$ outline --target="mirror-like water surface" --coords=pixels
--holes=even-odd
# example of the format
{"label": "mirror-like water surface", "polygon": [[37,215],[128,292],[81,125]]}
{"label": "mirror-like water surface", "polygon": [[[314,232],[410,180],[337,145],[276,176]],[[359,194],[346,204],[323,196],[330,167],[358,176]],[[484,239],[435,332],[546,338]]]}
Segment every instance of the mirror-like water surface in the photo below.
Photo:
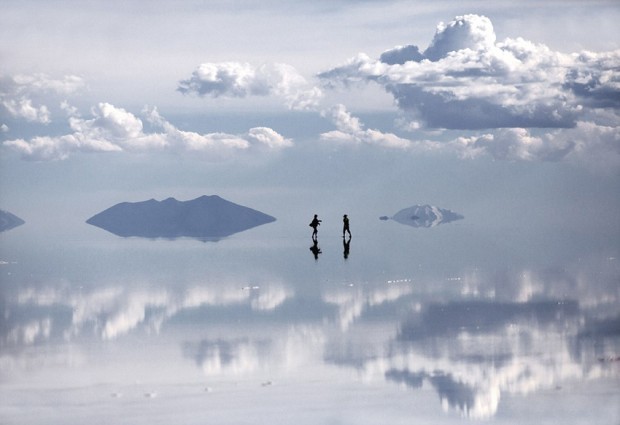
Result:
{"label": "mirror-like water surface", "polygon": [[309,234],[302,226],[287,236],[286,219],[218,241],[123,239],[81,223],[73,234],[59,228],[40,237],[26,226],[2,234],[0,360],[0,421],[4,423],[80,424],[85,423],[283,423],[332,424],[343,423],[454,423],[483,420],[495,423],[618,424],[620,384],[620,265],[615,242],[582,248],[565,243],[571,236],[551,230],[520,236],[539,243],[519,246],[515,230],[487,231],[473,218],[425,230],[369,218],[358,218],[349,243],[333,232],[319,231],[317,260]]}

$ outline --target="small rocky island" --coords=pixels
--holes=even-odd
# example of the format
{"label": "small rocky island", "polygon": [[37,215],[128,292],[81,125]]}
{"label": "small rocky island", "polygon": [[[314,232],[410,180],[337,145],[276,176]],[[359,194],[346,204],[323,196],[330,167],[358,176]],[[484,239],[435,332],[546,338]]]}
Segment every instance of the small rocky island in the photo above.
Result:
{"label": "small rocky island", "polygon": [[26,222],[20,218],[9,212],[0,209],[0,233],[14,228],[24,224]]}
{"label": "small rocky island", "polygon": [[253,209],[230,202],[217,195],[200,197],[189,201],[181,201],[171,198],[160,201],[153,199],[136,203],[125,202],[115,205],[88,219],[86,223],[99,227],[114,234],[125,237],[167,238],[188,237],[207,239],[219,239],[261,225],[275,221],[275,218]]}
{"label": "small rocky island", "polygon": [[391,217],[383,216],[379,218],[382,220],[387,220],[391,219],[399,223],[418,228],[428,228],[451,222],[457,220],[463,219],[463,216],[450,210],[428,205],[415,205],[401,210]]}

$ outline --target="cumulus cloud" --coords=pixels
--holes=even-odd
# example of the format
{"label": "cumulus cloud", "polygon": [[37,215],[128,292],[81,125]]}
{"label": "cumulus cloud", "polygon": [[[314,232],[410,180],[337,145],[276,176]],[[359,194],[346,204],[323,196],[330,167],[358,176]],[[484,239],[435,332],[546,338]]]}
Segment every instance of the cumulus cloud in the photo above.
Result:
{"label": "cumulus cloud", "polygon": [[511,161],[520,160],[557,161],[564,160],[585,165],[602,170],[620,168],[620,132],[617,127],[600,125],[585,121],[578,121],[573,129],[560,129],[535,136],[530,129],[520,128],[499,129],[495,131],[478,135],[458,137],[448,141],[440,141],[424,140],[412,142],[411,149],[416,151],[453,153],[463,158],[475,158],[484,155],[488,155],[497,160],[506,160]]}
{"label": "cumulus cloud", "polygon": [[548,47],[518,38],[497,42],[491,21],[484,16],[464,15],[447,24],[441,23],[430,46],[422,53],[413,45],[385,51],[377,61],[361,54],[342,65],[318,75],[329,85],[374,80],[392,94],[399,108],[411,118],[422,122],[429,128],[466,129],[478,129],[508,127],[537,127],[566,128],[573,127],[577,119],[583,112],[583,101],[611,103],[620,97],[620,86],[612,70],[620,65],[620,52],[572,55],[551,51]]}
{"label": "cumulus cloud", "polygon": [[457,18],[445,25],[442,21],[437,27],[436,33],[430,45],[424,52],[424,56],[432,61],[436,61],[447,56],[450,52],[454,52],[466,49],[472,50],[476,52],[482,52],[490,49],[494,47],[496,40],[494,29],[490,20],[486,16],[470,15],[467,15]]}
{"label": "cumulus cloud", "polygon": [[48,106],[42,103],[52,100],[59,96],[66,96],[76,92],[83,88],[85,84],[82,78],[72,75],[65,76],[61,79],[54,79],[45,74],[31,74],[33,75],[0,76],[0,115],[3,111],[13,118],[22,119],[31,122],[46,124],[51,123],[51,114]]}
{"label": "cumulus cloud", "polygon": [[12,116],[22,118],[31,122],[37,122],[47,124],[51,122],[49,109],[45,105],[37,106],[33,106],[32,100],[24,97],[17,99],[6,99],[2,101],[2,105],[8,112]]}
{"label": "cumulus cloud", "polygon": [[313,86],[291,66],[286,64],[272,64],[255,67],[247,63],[231,62],[222,62],[218,63],[203,63],[194,71],[190,77],[179,82],[177,90],[184,94],[194,94],[200,96],[223,97],[275,96],[283,99],[288,108],[296,110],[314,109],[322,96],[321,90]]}
{"label": "cumulus cloud", "polygon": [[527,128],[502,128],[489,132],[458,137],[442,141],[425,139],[411,140],[403,138],[391,133],[385,133],[371,129],[364,129],[363,123],[349,112],[344,105],[337,105],[321,114],[331,120],[337,129],[319,135],[322,141],[344,145],[358,145],[365,144],[417,153],[431,152],[453,154],[465,159],[472,159],[486,155],[496,160],[515,161],[519,160],[530,161],[547,161],[552,162],[565,160],[605,169],[613,169],[620,166],[620,132],[615,125],[600,125],[590,121],[577,121],[574,128],[555,130],[538,134]]}
{"label": "cumulus cloud", "polygon": [[143,121],[130,112],[107,103],[100,103],[91,109],[92,118],[86,119],[78,115],[75,109],[66,104],[62,105],[69,115],[69,123],[72,133],[54,137],[47,136],[35,137],[29,140],[20,139],[5,141],[4,145],[22,154],[25,159],[40,160],[54,160],[65,159],[76,152],[131,152],[162,151],[203,153],[206,158],[213,157],[219,158],[230,153],[262,148],[272,150],[291,146],[293,142],[271,129],[263,127],[252,128],[246,134],[236,135],[221,133],[200,134],[195,132],[180,130],[161,116],[155,108],[148,108],[143,111],[148,122],[159,131],[145,132]]}
{"label": "cumulus cloud", "polygon": [[616,109],[620,107],[620,74],[618,70],[620,66],[620,52],[605,52],[601,53],[583,52],[577,55],[573,55],[574,59],[574,64],[567,73],[564,88],[572,91],[575,95],[579,97],[580,102],[591,107],[608,107]]}
{"label": "cumulus cloud", "polygon": [[[476,15],[463,15],[446,24],[440,23],[431,44],[422,53],[416,45],[399,46],[386,51],[376,61],[365,54],[359,54],[342,65],[318,74],[326,87],[347,86],[371,82],[377,83],[392,95],[402,115],[402,126],[411,129],[453,129],[477,131],[486,130],[485,134],[461,138],[447,143],[416,141],[410,147],[427,150],[455,150],[464,156],[473,156],[485,152],[498,159],[531,159],[556,160],[564,158],[585,158],[607,152],[618,158],[618,115],[614,112],[606,114],[614,117],[604,122],[596,119],[602,109],[616,111],[620,104],[620,51],[598,53],[586,52],[567,54],[553,51],[546,46],[518,38],[498,42],[491,22],[487,17]],[[324,138],[360,140],[352,136],[357,132],[340,130],[326,134]],[[531,136],[531,128],[547,128],[548,134],[541,136]]]}
{"label": "cumulus cloud", "polygon": [[323,133],[319,136],[323,141],[354,145],[365,144],[380,146],[390,148],[398,148],[403,149],[410,146],[410,141],[399,137],[391,133],[385,133],[372,129],[364,129],[360,120],[349,113],[344,105],[339,104],[321,113],[326,117],[330,119],[337,129],[333,131]]}

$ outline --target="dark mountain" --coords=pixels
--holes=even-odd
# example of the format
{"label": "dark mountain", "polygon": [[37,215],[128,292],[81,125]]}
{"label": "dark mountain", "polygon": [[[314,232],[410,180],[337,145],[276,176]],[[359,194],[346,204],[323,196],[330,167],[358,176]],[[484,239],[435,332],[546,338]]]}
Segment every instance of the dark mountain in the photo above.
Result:
{"label": "dark mountain", "polygon": [[19,226],[25,223],[22,219],[6,211],[0,210],[0,232],[6,231]]}
{"label": "dark mountain", "polygon": [[[399,223],[415,227],[423,227],[427,228],[465,218],[463,216],[452,211],[429,205],[414,205],[414,206],[400,210],[391,219]],[[384,220],[388,218],[384,216],[380,218]]]}
{"label": "dark mountain", "polygon": [[90,218],[86,222],[123,237],[135,236],[151,238],[165,238],[188,237],[215,239],[228,236],[257,226],[275,221],[275,218],[258,211],[228,201],[215,196],[204,196],[188,201],[181,201],[171,198],[161,201],[152,199],[147,201],[132,203],[126,202],[118,204]]}

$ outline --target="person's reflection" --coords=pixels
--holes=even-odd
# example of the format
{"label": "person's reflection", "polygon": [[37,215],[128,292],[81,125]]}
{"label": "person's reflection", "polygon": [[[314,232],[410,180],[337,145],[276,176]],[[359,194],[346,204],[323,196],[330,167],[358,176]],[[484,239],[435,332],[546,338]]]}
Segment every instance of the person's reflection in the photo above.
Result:
{"label": "person's reflection", "polygon": [[312,252],[314,256],[315,260],[318,260],[318,255],[322,253],[320,248],[318,245],[318,239],[314,237],[312,238],[313,244],[314,245],[309,248]]}
{"label": "person's reflection", "polygon": [[347,239],[343,237],[343,255],[345,260],[348,259],[350,250],[350,245],[351,239],[350,235],[348,239]]}

